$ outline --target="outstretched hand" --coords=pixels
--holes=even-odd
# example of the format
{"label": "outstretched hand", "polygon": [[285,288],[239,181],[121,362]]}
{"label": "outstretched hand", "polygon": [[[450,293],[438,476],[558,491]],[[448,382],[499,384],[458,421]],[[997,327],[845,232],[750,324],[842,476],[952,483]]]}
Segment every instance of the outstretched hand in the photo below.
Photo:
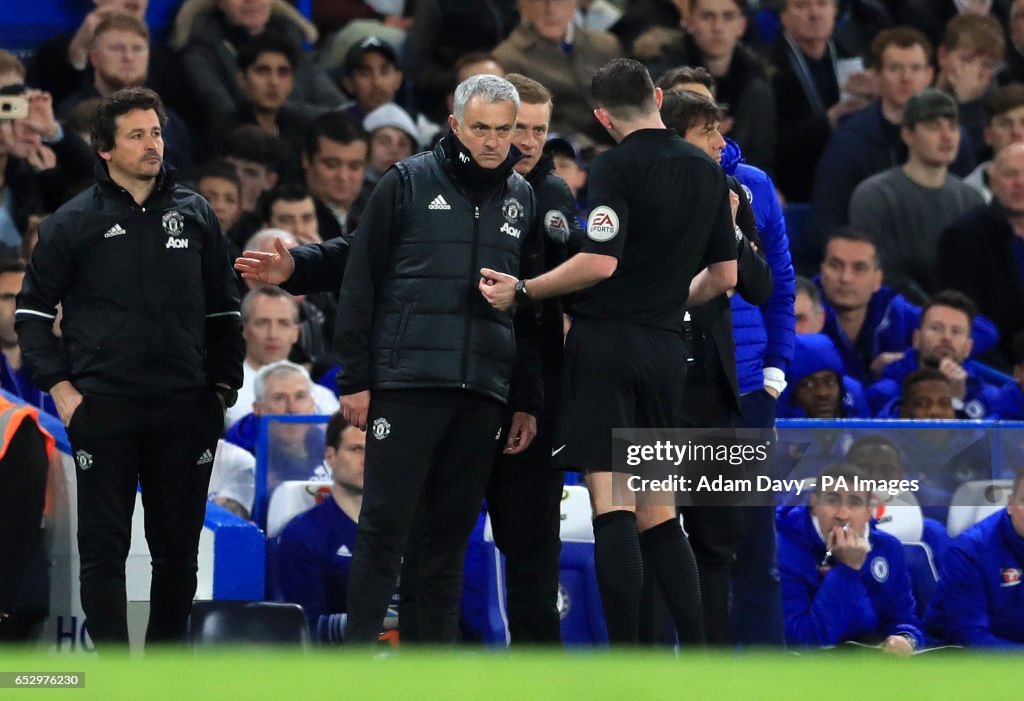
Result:
{"label": "outstretched hand", "polygon": [[234,262],[234,268],[240,272],[241,276],[245,279],[271,285],[279,285],[288,280],[295,270],[295,263],[292,256],[280,238],[274,238],[274,244],[275,252],[271,253],[247,250]]}

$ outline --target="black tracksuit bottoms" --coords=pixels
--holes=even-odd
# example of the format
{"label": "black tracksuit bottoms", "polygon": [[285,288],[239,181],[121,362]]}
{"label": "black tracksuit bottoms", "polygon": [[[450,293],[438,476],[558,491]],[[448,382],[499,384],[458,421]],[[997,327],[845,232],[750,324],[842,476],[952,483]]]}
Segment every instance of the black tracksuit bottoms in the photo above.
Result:
{"label": "black tracksuit bottoms", "polygon": [[509,632],[513,644],[545,644],[556,645],[561,643],[561,622],[557,606],[561,551],[560,530],[560,508],[564,482],[564,473],[551,467],[551,436],[554,425],[554,415],[544,415],[538,422],[538,433],[532,444],[521,454],[499,456],[487,492],[487,501],[496,545],[505,557],[505,572]]}
{"label": "black tracksuit bottoms", "polygon": [[223,414],[218,396],[210,387],[164,395],[132,398],[87,394],[73,416],[68,431],[76,463],[81,598],[89,633],[97,646],[128,644],[125,564],[129,549],[137,485],[141,485],[146,539],[152,556],[152,579],[146,644],[182,642],[197,583],[198,542],[204,521],[209,481],[217,442],[223,430]]}
{"label": "black tracksuit bottoms", "polygon": [[[400,628],[414,628],[416,641],[427,643],[454,643],[459,637],[459,601],[466,544],[478,517],[501,436],[503,408],[497,401],[462,390],[374,391],[368,419],[363,498],[348,589],[348,621],[345,636],[346,643],[367,644],[377,640],[402,564],[402,554],[415,555],[416,563],[406,562],[402,592],[415,591],[415,621],[407,620],[412,612],[400,607]],[[410,533],[414,521],[418,532]]]}

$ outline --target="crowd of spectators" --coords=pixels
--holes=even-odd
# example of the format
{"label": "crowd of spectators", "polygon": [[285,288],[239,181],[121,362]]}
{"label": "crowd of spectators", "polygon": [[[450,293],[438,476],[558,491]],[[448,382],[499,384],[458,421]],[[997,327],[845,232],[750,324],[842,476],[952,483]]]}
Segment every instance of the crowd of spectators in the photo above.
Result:
{"label": "crowd of spectators", "polygon": [[[76,30],[50,38],[22,56],[0,49],[0,95],[11,115],[0,114],[0,328],[2,387],[47,411],[53,407],[24,371],[13,328],[13,301],[43,218],[93,181],[90,121],[101,99],[124,87],[148,85],[167,102],[166,161],[211,203],[234,253],[353,237],[370,192],[391,164],[434,145],[445,133],[454,87],[471,74],[518,72],[550,89],[555,107],[546,151],[576,196],[580,222],[586,221],[587,162],[611,143],[592,113],[590,78],[606,61],[626,55],[643,61],[655,80],[682,66],[707,69],[723,116],[717,130],[741,147],[746,161],[773,176],[779,205],[806,215],[789,233],[789,249],[797,271],[795,352],[778,406],[779,418],[1024,418],[1024,0],[314,0],[310,19],[284,0],[183,0],[167,33],[147,26],[147,0],[95,0]],[[301,296],[239,280],[247,353],[241,398],[226,418],[229,442],[253,451],[255,418],[262,414],[331,414],[338,406],[332,343],[338,297],[329,293]],[[884,582],[866,559],[852,539],[837,551],[831,596],[893,602],[868,577]],[[800,543],[822,537],[819,511],[850,507],[821,500],[780,520],[781,555],[808,565],[798,577],[815,580],[816,549],[799,554]],[[281,426],[276,444],[294,476],[332,480],[308,427]],[[327,465],[334,470],[336,508],[307,517],[356,521],[342,454],[355,439],[352,427],[328,428]],[[1009,519],[970,536],[1009,542],[998,557],[1020,556],[1024,490],[1018,477]],[[886,646],[923,646],[926,628],[916,614],[887,628]],[[827,642],[813,611],[799,609],[792,642]],[[948,639],[999,644],[978,632],[978,615],[948,631]],[[244,518],[253,511],[251,485],[219,500]],[[1000,385],[978,371],[977,360],[1013,373],[1014,380]],[[971,578],[974,554],[964,545],[949,566]],[[969,593],[951,585],[944,589],[935,616]],[[879,552],[893,546],[861,520],[857,527]],[[789,588],[786,611],[803,600]],[[253,467],[241,460],[243,484]]]}

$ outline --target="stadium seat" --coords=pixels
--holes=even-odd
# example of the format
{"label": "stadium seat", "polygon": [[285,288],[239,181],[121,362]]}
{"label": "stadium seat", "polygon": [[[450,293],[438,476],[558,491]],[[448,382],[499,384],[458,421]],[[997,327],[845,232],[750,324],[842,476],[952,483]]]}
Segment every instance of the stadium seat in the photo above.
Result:
{"label": "stadium seat", "polygon": [[588,645],[603,644],[607,642],[607,633],[601,601],[597,585],[594,561],[594,540],[592,524],[592,513],[588,490],[582,486],[566,486],[563,491],[560,513],[560,536],[562,544],[560,576],[558,596],[558,608],[562,621],[562,635],[565,645]]}
{"label": "stadium seat", "polygon": [[292,518],[314,507],[330,494],[330,483],[314,481],[284,481],[274,491],[270,501],[268,509],[266,533],[268,540],[276,537]]}
{"label": "stadium seat", "polygon": [[916,604],[916,613],[923,618],[928,605],[936,587],[939,577],[931,548],[925,542],[903,542],[903,548],[908,574]]}
{"label": "stadium seat", "polygon": [[872,517],[876,519],[878,528],[896,537],[903,543],[914,542],[921,542],[923,535],[923,514],[916,498],[911,492],[904,492],[896,496],[879,495],[879,500],[872,510]]}
{"label": "stadium seat", "polygon": [[786,232],[791,244],[791,250],[802,250],[805,245],[803,238],[803,233],[804,227],[810,208],[810,203],[792,202],[785,205],[783,209],[783,213],[786,225]]}
{"label": "stadium seat", "polygon": [[1001,509],[1007,504],[1012,486],[1012,480],[979,480],[963,483],[952,496],[947,523],[947,530],[950,536],[955,537],[972,526]]}
{"label": "stadium seat", "polygon": [[494,539],[490,515],[487,514],[483,529],[482,568],[482,594],[487,604],[482,623],[482,629],[476,632],[480,634],[483,644],[505,647],[510,641],[506,608],[507,601],[505,589],[504,559],[496,545]]}
{"label": "stadium seat", "polygon": [[301,606],[294,604],[253,601],[199,601],[194,603],[188,626],[188,640],[191,646],[225,645],[292,645],[304,648],[309,646],[310,641],[307,623]]}

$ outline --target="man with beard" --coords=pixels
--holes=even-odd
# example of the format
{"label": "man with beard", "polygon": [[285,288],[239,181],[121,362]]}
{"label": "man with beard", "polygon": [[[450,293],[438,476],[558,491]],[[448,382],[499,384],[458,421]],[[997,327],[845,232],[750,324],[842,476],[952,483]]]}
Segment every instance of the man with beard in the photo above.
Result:
{"label": "man with beard", "polygon": [[975,304],[964,294],[954,291],[944,291],[935,295],[922,311],[919,328],[914,331],[911,348],[907,350],[901,359],[886,366],[882,374],[882,379],[867,388],[867,398],[875,415],[899,394],[902,381],[913,371],[923,368],[937,369],[949,380],[954,408],[959,416],[972,419],[985,418],[998,390],[964,367],[973,345],[971,331],[976,312]]}
{"label": "man with beard", "polygon": [[[150,53],[150,37],[148,28],[142,20],[130,14],[108,14],[96,26],[88,56],[89,63],[93,68],[92,83],[75,92],[58,104],[57,113],[60,118],[64,118],[79,104],[87,99],[104,98],[123,88],[147,85]],[[192,165],[192,142],[186,123],[173,110],[168,110],[163,134],[166,160],[180,170],[187,171]]]}
{"label": "man with beard", "polygon": [[[829,237],[819,275],[814,279],[822,291],[825,320],[823,332],[832,339],[843,361],[844,373],[865,384],[878,377],[886,365],[900,359],[904,350],[911,343],[913,331],[919,326],[920,309],[895,290],[881,284],[883,274],[874,238],[863,232],[848,229],[837,232]],[[980,355],[991,349],[999,338],[996,328],[987,318],[979,317],[974,322],[972,335],[975,354]]]}

